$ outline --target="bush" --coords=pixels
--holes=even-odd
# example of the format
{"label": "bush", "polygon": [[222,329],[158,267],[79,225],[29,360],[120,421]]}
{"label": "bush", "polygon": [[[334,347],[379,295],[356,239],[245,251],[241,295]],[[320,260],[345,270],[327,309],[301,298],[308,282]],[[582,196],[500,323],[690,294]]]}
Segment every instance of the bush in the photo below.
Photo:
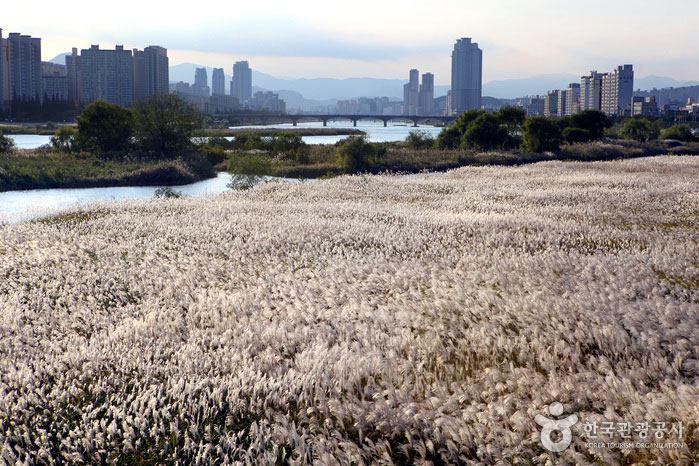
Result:
{"label": "bush", "polygon": [[408,146],[415,149],[423,149],[433,147],[435,143],[433,136],[429,132],[420,130],[411,131],[405,141]]}
{"label": "bush", "polygon": [[505,127],[508,132],[511,136],[516,136],[521,130],[521,128],[525,121],[527,115],[525,110],[521,108],[513,106],[506,106],[500,108],[495,114],[499,120]]}
{"label": "bush", "polygon": [[567,127],[563,130],[562,135],[563,139],[569,144],[582,143],[590,141],[590,132],[586,129],[570,127]]}
{"label": "bush", "polygon": [[142,153],[157,158],[173,159],[194,152],[194,145],[192,141],[195,131],[202,127],[203,121],[201,114],[192,106],[174,94],[152,96],[146,100],[137,102],[134,107],[133,114],[135,125],[135,138]]}
{"label": "bush", "polygon": [[533,117],[526,120],[523,129],[523,148],[527,151],[536,153],[549,152],[554,152],[558,150],[562,141],[562,135],[559,126],[553,121],[545,117]]}
{"label": "bush", "polygon": [[8,137],[4,136],[2,132],[0,132],[0,153],[6,153],[11,152],[14,148],[14,141]]}
{"label": "bush", "polygon": [[112,153],[123,153],[129,149],[133,132],[133,117],[131,111],[120,106],[101,100],[96,100],[85,107],[77,119],[78,127],[78,133],[75,140],[80,149],[100,152],[104,155]]}
{"label": "bush", "polygon": [[603,112],[596,110],[585,110],[572,116],[572,127],[584,129],[589,131],[591,140],[596,140],[601,139],[604,135],[605,129],[612,126],[612,122]]}
{"label": "bush", "polygon": [[461,142],[461,134],[458,128],[454,125],[447,127],[443,128],[438,135],[437,140],[437,147],[441,149],[454,149],[458,147]]}
{"label": "bush", "polygon": [[642,143],[652,139],[656,139],[659,133],[658,129],[648,120],[645,118],[628,118],[625,122],[622,128],[621,133],[624,138],[635,140]]}
{"label": "bush", "polygon": [[60,152],[67,153],[72,152],[75,148],[76,144],[75,140],[76,136],[76,131],[74,128],[65,126],[60,128],[56,131],[55,135],[50,138],[50,142],[55,152]]}
{"label": "bush", "polygon": [[337,153],[339,157],[345,173],[351,174],[369,171],[375,162],[375,148],[367,141],[365,136],[352,135],[339,143]]}
{"label": "bush", "polygon": [[466,131],[462,137],[462,148],[474,148],[482,150],[492,150],[502,148],[505,143],[508,133],[506,129],[502,126],[498,117],[494,115],[483,113],[470,123]]}
{"label": "bush", "polygon": [[172,188],[168,186],[169,187],[163,187],[156,189],[154,194],[154,198],[164,198],[162,199],[178,198],[182,197],[182,191],[176,191]]}
{"label": "bush", "polygon": [[678,140],[686,142],[692,142],[696,140],[696,136],[692,133],[691,128],[688,124],[676,124],[663,130],[661,134],[661,139],[671,139]]}

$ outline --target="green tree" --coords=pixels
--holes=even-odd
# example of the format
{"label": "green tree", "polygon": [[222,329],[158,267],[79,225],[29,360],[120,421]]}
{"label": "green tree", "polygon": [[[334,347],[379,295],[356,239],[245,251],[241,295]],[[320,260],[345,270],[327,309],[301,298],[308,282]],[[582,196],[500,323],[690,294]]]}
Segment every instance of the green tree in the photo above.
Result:
{"label": "green tree", "polygon": [[131,111],[120,106],[101,100],[96,100],[86,106],[77,119],[78,129],[76,140],[77,145],[82,149],[90,151],[99,151],[103,153],[123,153],[130,147],[133,130],[133,119]]}
{"label": "green tree", "polygon": [[374,165],[375,151],[374,146],[367,141],[365,135],[351,135],[339,144],[337,153],[340,159],[345,172],[349,174],[359,173],[367,171]]}
{"label": "green tree", "polygon": [[530,152],[540,153],[549,151],[554,152],[558,150],[562,141],[562,136],[560,128],[555,122],[548,118],[544,117],[533,117],[528,119],[523,126],[523,145],[524,149]]}
{"label": "green tree", "polygon": [[506,106],[500,108],[495,114],[499,119],[502,124],[503,124],[510,135],[515,135],[521,131],[521,128],[526,119],[526,112],[524,109],[514,106]]}
{"label": "green tree", "polygon": [[457,128],[460,134],[460,138],[463,136],[471,124],[479,117],[488,113],[484,110],[477,109],[473,109],[462,113],[457,119],[454,123],[454,127]]}
{"label": "green tree", "polygon": [[573,123],[572,127],[580,128],[589,131],[591,140],[596,140],[601,139],[604,135],[604,131],[612,126],[612,122],[603,112],[596,110],[585,110],[572,116]]}
{"label": "green tree", "polygon": [[588,142],[590,139],[590,134],[588,130],[580,128],[566,127],[562,132],[563,139],[569,144]]}
{"label": "green tree", "polygon": [[673,139],[682,141],[687,142],[691,142],[696,140],[695,136],[692,132],[691,127],[687,124],[677,124],[667,128],[662,131],[661,136],[662,139]]}
{"label": "green tree", "polygon": [[627,139],[632,139],[642,143],[648,141],[648,140],[657,138],[659,133],[657,129],[650,121],[645,118],[630,118],[625,121],[621,131],[622,136]]}
{"label": "green tree", "polygon": [[6,153],[12,151],[14,147],[14,141],[11,139],[7,137],[0,131],[0,153]]}
{"label": "green tree", "polygon": [[50,138],[51,145],[56,152],[71,152],[75,149],[75,144],[76,132],[74,128],[67,126],[63,126],[56,131],[55,135]]}
{"label": "green tree", "polygon": [[470,124],[462,137],[462,147],[467,148],[474,148],[482,150],[490,150],[502,148],[508,136],[507,130],[502,125],[500,120],[497,116],[487,113],[483,113],[472,122]]}
{"label": "green tree", "polygon": [[458,128],[454,125],[446,127],[444,127],[440,132],[437,137],[437,147],[441,149],[453,149],[457,148],[460,144],[461,140],[461,133]]}
{"label": "green tree", "polygon": [[174,94],[152,96],[135,104],[133,112],[135,127],[134,133],[138,146],[143,153],[153,157],[170,159],[191,154],[194,150],[194,145],[192,141],[195,131],[202,127],[203,121],[201,114],[192,106]]}

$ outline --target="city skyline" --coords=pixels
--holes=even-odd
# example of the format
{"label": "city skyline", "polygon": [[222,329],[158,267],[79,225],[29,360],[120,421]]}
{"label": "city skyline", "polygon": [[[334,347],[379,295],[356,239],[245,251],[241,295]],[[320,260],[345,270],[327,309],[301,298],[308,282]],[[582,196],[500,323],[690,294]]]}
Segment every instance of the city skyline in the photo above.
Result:
{"label": "city skyline", "polygon": [[[620,59],[634,64],[639,76],[662,75],[682,80],[692,80],[699,76],[699,63],[695,60],[699,36],[690,19],[699,13],[699,6],[673,0],[663,3],[666,11],[684,11],[678,18],[657,14],[650,1],[635,2],[632,9],[622,2],[590,0],[571,21],[568,6],[545,0],[526,4],[505,0],[494,6],[479,1],[462,5],[444,1],[433,2],[431,6],[415,5],[408,9],[396,2],[368,3],[360,0],[352,11],[335,11],[336,7],[308,1],[290,5],[268,1],[269,13],[262,14],[243,8],[229,14],[222,2],[193,15],[173,13],[163,14],[160,5],[143,5],[127,0],[107,18],[90,20],[79,12],[91,10],[80,6],[88,2],[71,2],[72,8],[40,1],[41,16],[32,17],[14,3],[3,8],[3,26],[8,33],[17,31],[43,38],[44,60],[78,47],[96,44],[107,49],[124,42],[125,48],[142,48],[156,43],[168,48],[171,65],[189,62],[215,67],[247,59],[259,70],[281,77],[332,78],[367,77],[400,78],[411,68],[430,69],[435,76],[435,85],[449,84],[449,49],[454,37],[476,37],[487,58],[483,65],[483,82],[552,73],[562,69],[588,70],[593,66],[605,69],[615,66]],[[143,14],[132,15],[136,9]]]}

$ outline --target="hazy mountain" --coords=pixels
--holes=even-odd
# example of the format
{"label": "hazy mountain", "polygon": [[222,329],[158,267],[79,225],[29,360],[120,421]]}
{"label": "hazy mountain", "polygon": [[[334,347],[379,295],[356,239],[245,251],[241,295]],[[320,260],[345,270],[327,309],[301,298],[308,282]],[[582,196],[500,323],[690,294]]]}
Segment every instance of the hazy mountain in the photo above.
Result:
{"label": "hazy mountain", "polygon": [[72,54],[70,53],[62,53],[49,60],[50,64],[51,63],[62,65],[66,65],[65,58],[67,56]]}
{"label": "hazy mountain", "polygon": [[682,87],[699,85],[699,81],[679,81],[669,77],[647,76],[648,77],[634,79],[634,89],[649,90],[655,88],[659,89],[669,87]]}
{"label": "hazy mountain", "polygon": [[560,74],[541,75],[526,78],[490,81],[483,85],[483,94],[499,98],[511,99],[528,95],[541,95],[550,90],[567,88],[570,83],[580,83],[580,75],[562,73]]}

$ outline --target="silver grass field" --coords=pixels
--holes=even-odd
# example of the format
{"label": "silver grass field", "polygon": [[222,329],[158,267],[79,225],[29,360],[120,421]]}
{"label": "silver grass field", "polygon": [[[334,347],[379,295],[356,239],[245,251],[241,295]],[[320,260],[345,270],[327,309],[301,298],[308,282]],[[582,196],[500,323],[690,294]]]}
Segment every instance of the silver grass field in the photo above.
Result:
{"label": "silver grass field", "polygon": [[[596,163],[548,162],[516,167],[472,167],[441,174],[353,176],[296,184],[275,182],[218,196],[95,204],[37,221],[0,225],[0,464],[630,464],[697,464],[699,451],[699,158],[674,156]],[[683,424],[675,447],[589,447],[583,424],[608,422]],[[559,454],[544,449],[535,417],[556,401],[580,419],[572,429],[572,444]]]}

